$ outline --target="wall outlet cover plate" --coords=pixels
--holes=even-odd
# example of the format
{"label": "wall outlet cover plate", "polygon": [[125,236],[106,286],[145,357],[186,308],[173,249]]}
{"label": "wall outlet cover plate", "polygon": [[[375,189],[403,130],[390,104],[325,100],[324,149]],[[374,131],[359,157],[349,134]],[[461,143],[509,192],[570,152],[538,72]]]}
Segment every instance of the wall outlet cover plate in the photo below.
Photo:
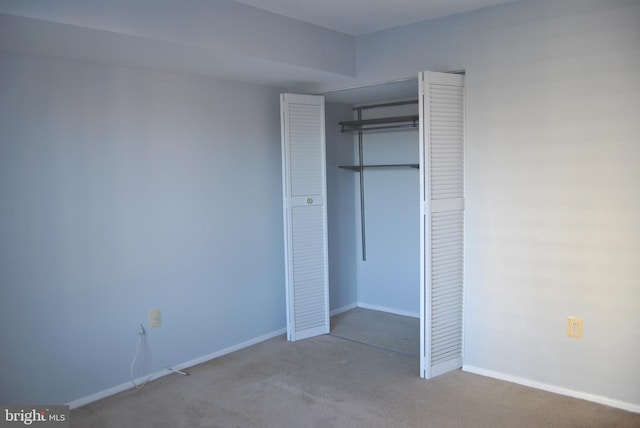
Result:
{"label": "wall outlet cover plate", "polygon": [[149,324],[150,328],[153,328],[160,327],[162,323],[161,314],[160,309],[154,309],[149,312]]}
{"label": "wall outlet cover plate", "polygon": [[573,338],[582,338],[583,330],[583,320],[577,317],[569,316],[567,319],[567,326],[566,328],[567,336]]}

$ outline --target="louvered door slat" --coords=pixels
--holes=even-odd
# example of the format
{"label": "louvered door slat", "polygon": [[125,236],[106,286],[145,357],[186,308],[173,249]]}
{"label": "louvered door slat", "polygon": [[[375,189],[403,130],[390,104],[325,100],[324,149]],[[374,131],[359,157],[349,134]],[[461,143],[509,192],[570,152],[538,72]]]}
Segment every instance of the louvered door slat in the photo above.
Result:
{"label": "louvered door slat", "polygon": [[322,105],[298,104],[292,104],[289,109],[289,139],[295,143],[290,145],[289,157],[290,167],[291,186],[291,196],[297,196],[311,194],[324,194],[324,165],[317,161],[323,158],[324,145],[318,143],[318,137],[323,135],[322,123],[318,118],[322,111]]}
{"label": "louvered door slat", "polygon": [[285,252],[287,299],[287,331],[289,340],[294,341],[329,332],[327,248],[327,225],[325,201],[326,183],[324,128],[324,101],[322,97],[287,94],[283,94],[281,101],[282,124],[283,187],[285,222]]}
{"label": "louvered door slat", "polygon": [[423,230],[422,235],[422,264],[424,331],[421,361],[423,376],[429,378],[462,366],[464,251],[464,82],[463,76],[421,72],[421,161]]}

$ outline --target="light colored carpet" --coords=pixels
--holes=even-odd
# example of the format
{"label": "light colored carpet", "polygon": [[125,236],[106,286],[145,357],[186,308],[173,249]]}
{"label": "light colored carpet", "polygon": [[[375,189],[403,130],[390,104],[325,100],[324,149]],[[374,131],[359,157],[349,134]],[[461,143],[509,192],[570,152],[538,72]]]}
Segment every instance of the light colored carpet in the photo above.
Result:
{"label": "light colored carpet", "polygon": [[342,338],[413,356],[419,357],[420,333],[419,319],[405,316],[360,308],[356,308],[331,317],[331,335]]}
{"label": "light colored carpet", "polygon": [[640,427],[640,415],[600,405],[463,372],[458,370],[427,381],[417,377],[420,362],[416,357],[327,335],[291,343],[281,336],[188,369],[190,376],[171,375],[150,383],[143,389],[127,391],[71,411],[71,427],[276,427],[280,428],[331,427],[571,427]]}

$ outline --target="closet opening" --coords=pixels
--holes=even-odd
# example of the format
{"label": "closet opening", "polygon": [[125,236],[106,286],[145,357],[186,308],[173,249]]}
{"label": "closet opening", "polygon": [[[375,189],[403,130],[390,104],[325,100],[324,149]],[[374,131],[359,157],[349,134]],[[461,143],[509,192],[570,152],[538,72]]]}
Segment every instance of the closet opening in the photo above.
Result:
{"label": "closet opening", "polygon": [[[415,320],[419,328],[417,343],[404,353],[412,354],[417,347],[420,377],[429,378],[461,367],[463,360],[465,170],[464,163],[464,75],[424,71],[417,78],[316,95],[281,94],[284,234],[288,340],[294,341],[330,333],[338,335],[338,324],[350,313]],[[382,339],[382,325],[359,315],[350,339],[393,350],[391,344],[371,342]],[[408,343],[416,336],[407,329],[400,336],[400,341]]]}
{"label": "closet opening", "polygon": [[329,260],[330,334],[342,338],[416,357],[417,367],[420,348],[420,282],[419,125],[418,82],[416,78],[325,93],[326,162]]}

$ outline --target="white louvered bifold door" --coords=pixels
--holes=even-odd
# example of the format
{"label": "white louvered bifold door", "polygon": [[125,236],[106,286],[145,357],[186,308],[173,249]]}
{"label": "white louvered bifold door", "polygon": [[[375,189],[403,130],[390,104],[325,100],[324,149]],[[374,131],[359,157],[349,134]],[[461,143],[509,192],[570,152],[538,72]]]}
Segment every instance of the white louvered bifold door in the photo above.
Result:
{"label": "white louvered bifold door", "polygon": [[285,258],[287,309],[287,333],[289,341],[295,341],[329,332],[328,268],[327,241],[325,143],[325,118],[324,97],[292,94],[283,94],[281,98],[282,134],[283,195],[284,203]]}
{"label": "white louvered bifold door", "polygon": [[420,128],[421,229],[421,377],[430,378],[461,367],[463,344],[464,231],[464,76],[455,74],[424,72],[419,75],[420,91]]}

